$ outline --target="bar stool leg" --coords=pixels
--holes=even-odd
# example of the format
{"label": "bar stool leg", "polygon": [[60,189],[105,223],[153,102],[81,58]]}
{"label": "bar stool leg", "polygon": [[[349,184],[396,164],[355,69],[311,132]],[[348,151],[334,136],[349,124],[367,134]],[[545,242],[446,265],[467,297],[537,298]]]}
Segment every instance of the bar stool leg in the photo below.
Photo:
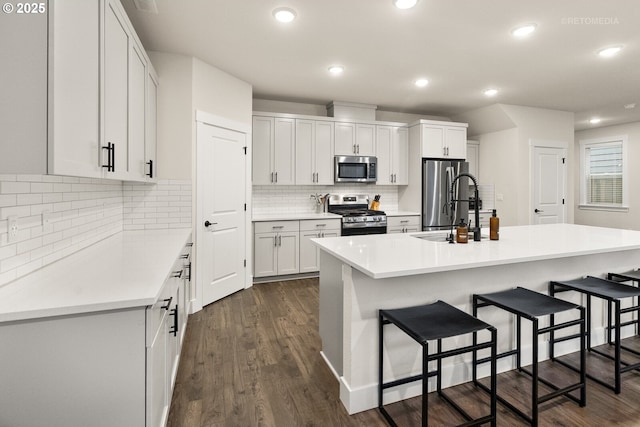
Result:
{"label": "bar stool leg", "polygon": [[491,384],[491,395],[490,399],[491,409],[491,413],[493,416],[491,423],[491,427],[497,427],[497,329],[493,328],[491,331],[492,342],[491,349],[491,362],[490,360],[491,378],[490,382]]}
{"label": "bar stool leg", "polygon": [[591,333],[590,335],[591,327],[591,296],[587,294],[587,304],[586,313],[587,331],[590,331],[589,332],[586,338],[587,338],[587,349],[590,351],[592,347],[591,342]]}
{"label": "bar stool leg", "polygon": [[614,301],[615,311],[615,375],[615,393],[618,394],[621,392],[621,338],[621,323],[620,325],[621,320],[620,309],[621,302],[618,298]]}
{"label": "bar stool leg", "polygon": [[[441,394],[442,386],[442,379],[441,381],[442,375],[441,376],[442,370],[442,358],[438,358],[437,361],[437,368],[436,366],[437,372],[436,379],[437,383],[436,385],[437,391],[439,395]],[[437,343],[437,350],[438,354],[442,353],[442,340],[438,338]]]}
{"label": "bar stool leg", "polygon": [[533,344],[532,353],[532,375],[533,379],[532,384],[532,426],[538,426],[538,329],[538,320],[536,317],[532,322]]}
{"label": "bar stool leg", "polygon": [[[423,360],[422,391],[422,427],[428,427],[428,367],[428,357],[429,353],[428,348],[430,346],[426,342],[423,346]],[[440,372],[437,372],[437,377],[439,382]]]}
{"label": "bar stool leg", "polygon": [[582,407],[586,406],[586,352],[585,348],[586,338],[585,307],[579,307],[580,313],[581,322],[580,327],[580,380],[582,385],[581,389],[580,406]]}
{"label": "bar stool leg", "polygon": [[516,339],[516,348],[517,350],[516,355],[516,359],[517,369],[520,371],[522,367],[521,360],[521,317],[517,315],[516,316],[517,319],[516,324],[516,330],[517,328],[516,334],[517,338]]}
{"label": "bar stool leg", "polygon": [[378,379],[378,408],[382,408],[383,404],[383,342],[383,318],[382,314],[379,314],[378,331],[379,344],[378,348],[379,348],[378,356],[379,354]]}

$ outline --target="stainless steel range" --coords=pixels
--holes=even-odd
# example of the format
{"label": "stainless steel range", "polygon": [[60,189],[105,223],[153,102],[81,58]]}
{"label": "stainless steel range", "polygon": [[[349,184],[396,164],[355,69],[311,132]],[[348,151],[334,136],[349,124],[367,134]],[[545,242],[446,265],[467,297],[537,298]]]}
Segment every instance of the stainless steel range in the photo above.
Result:
{"label": "stainless steel range", "polygon": [[385,212],[376,210],[369,210],[369,199],[367,194],[356,194],[354,195],[330,195],[328,203],[328,211],[342,216],[342,224],[341,228],[342,236],[346,236],[370,234],[385,234],[387,231],[387,220]]}

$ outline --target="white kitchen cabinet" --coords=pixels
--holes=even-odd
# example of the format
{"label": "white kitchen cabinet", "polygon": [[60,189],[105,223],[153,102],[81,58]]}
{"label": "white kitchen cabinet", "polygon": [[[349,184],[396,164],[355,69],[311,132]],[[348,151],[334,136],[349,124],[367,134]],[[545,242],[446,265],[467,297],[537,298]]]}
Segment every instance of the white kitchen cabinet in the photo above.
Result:
{"label": "white kitchen cabinet", "polygon": [[379,125],[376,128],[376,150],[378,162],[378,172],[377,185],[408,185],[408,130],[403,127]]}
{"label": "white kitchen cabinet", "polygon": [[158,78],[152,66],[147,66],[147,79],[146,124],[145,147],[145,175],[148,181],[157,181],[157,164],[156,160],[157,156],[157,102]]}
{"label": "white kitchen cabinet", "polygon": [[466,157],[468,164],[468,172],[474,176],[479,182],[479,142],[470,140],[467,143],[467,157]]}
{"label": "white kitchen cabinet", "polygon": [[358,123],[335,122],[335,155],[353,156],[357,155],[366,156],[375,156],[376,151],[375,148],[375,125]]}
{"label": "white kitchen cabinet", "polygon": [[402,216],[387,216],[387,231],[389,234],[394,233],[403,233],[418,232],[420,219],[418,215],[404,215]]}
{"label": "white kitchen cabinet", "polygon": [[[10,60],[3,67],[4,81],[11,81],[0,105],[0,127],[3,131],[0,146],[0,168],[4,173],[64,175],[97,178],[102,177],[120,179],[144,180],[143,168],[145,148],[146,69],[150,64],[120,3],[116,0],[66,0],[47,3],[47,14],[32,14],[28,20],[10,19],[3,23],[3,29],[13,37],[3,40],[2,50]],[[124,172],[130,167],[135,167],[135,173]],[[115,163],[115,169],[109,172],[107,166]]]}
{"label": "white kitchen cabinet", "polygon": [[296,178],[295,183],[298,185],[333,185],[333,177],[334,123],[327,121],[321,121],[301,119],[296,119],[295,124],[296,137],[295,141],[296,163]]}
{"label": "white kitchen cabinet", "polygon": [[293,185],[295,181],[295,119],[288,118],[253,116],[253,157],[252,168],[254,185]]}
{"label": "white kitchen cabinet", "polygon": [[439,123],[420,124],[421,152],[423,158],[439,158],[466,159],[467,124],[457,123],[453,123],[444,125]]}
{"label": "white kitchen cabinet", "polygon": [[300,273],[319,272],[319,263],[320,255],[319,250],[316,245],[311,242],[312,238],[337,237],[341,235],[340,229],[341,225],[339,219],[331,219],[327,220],[300,220]]}
{"label": "white kitchen cabinet", "polygon": [[259,222],[254,224],[254,277],[261,277],[299,273],[299,221],[275,221],[273,222]]}

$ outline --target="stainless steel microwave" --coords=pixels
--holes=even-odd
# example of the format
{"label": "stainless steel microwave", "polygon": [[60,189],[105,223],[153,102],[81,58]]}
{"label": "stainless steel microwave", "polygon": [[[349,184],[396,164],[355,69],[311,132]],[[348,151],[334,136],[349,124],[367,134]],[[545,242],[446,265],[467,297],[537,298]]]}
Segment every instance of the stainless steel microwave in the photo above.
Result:
{"label": "stainless steel microwave", "polygon": [[377,158],[373,156],[335,156],[335,177],[334,182],[338,183],[343,182],[349,182],[372,183],[376,182],[377,178]]}

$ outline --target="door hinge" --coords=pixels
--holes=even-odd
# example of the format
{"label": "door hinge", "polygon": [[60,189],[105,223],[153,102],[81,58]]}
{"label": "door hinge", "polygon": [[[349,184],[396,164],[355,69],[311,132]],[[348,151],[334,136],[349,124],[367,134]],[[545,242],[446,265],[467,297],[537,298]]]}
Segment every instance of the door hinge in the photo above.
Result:
{"label": "door hinge", "polygon": [[244,260],[244,267],[248,266],[247,265],[247,262],[245,258]]}
{"label": "door hinge", "polygon": [[247,146],[245,146],[243,148],[245,156],[247,153]]}
{"label": "door hinge", "polygon": [[248,210],[247,209],[247,205],[245,202],[244,207],[244,211]]}
{"label": "door hinge", "polygon": [[566,158],[562,158],[562,163],[565,164],[565,162]]}
{"label": "door hinge", "polygon": [[563,206],[565,204],[565,200],[563,197],[562,202]]}

